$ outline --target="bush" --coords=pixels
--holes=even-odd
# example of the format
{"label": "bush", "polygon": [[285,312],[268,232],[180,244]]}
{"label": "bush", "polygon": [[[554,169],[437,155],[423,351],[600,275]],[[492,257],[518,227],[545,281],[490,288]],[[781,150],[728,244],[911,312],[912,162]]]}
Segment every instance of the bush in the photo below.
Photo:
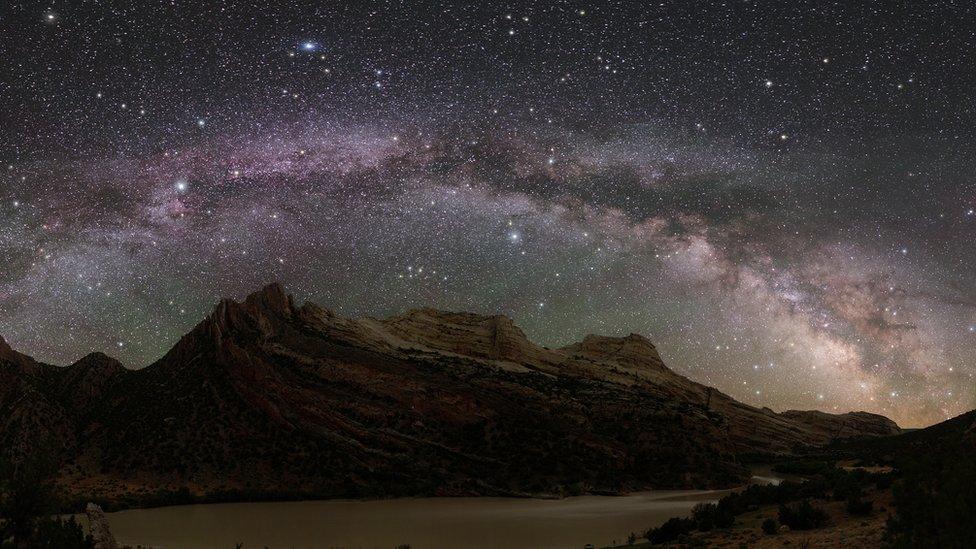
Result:
{"label": "bush", "polygon": [[719,505],[708,503],[699,503],[693,508],[692,515],[692,519],[695,524],[695,528],[701,531],[706,532],[716,528],[730,528],[734,523],[735,513],[731,505],[719,503]]}
{"label": "bush", "polygon": [[698,504],[693,508],[691,517],[683,519],[673,518],[660,527],[648,530],[645,537],[655,543],[669,542],[694,530],[707,531],[717,528],[729,528],[734,525],[735,517],[758,507],[771,504],[780,506],[780,521],[770,519],[771,525],[763,524],[763,532],[768,528],[775,528],[782,524],[797,530],[818,528],[828,523],[828,516],[824,511],[811,505],[810,500],[823,500],[831,498],[856,499],[858,503],[853,508],[856,512],[871,513],[871,502],[861,502],[863,492],[870,484],[890,482],[893,475],[858,471],[848,471],[825,467],[823,462],[813,461],[794,466],[808,471],[819,470],[818,474],[801,483],[793,482],[783,482],[778,485],[751,485],[740,491],[732,493],[719,500],[717,504]]}
{"label": "bush", "polygon": [[579,496],[583,494],[585,490],[583,484],[579,482],[577,482],[564,487],[564,491],[565,495],[572,496]]}
{"label": "bush", "polygon": [[30,547],[56,549],[90,549],[94,546],[92,539],[85,534],[80,524],[72,517],[65,520],[60,518],[46,517],[36,521]]}
{"label": "bush", "polygon": [[819,528],[827,524],[828,520],[827,514],[821,509],[812,505],[807,499],[803,499],[799,503],[789,505],[785,504],[781,504],[779,508],[779,521],[793,530],[807,530]]}
{"label": "bush", "polygon": [[768,535],[773,535],[777,533],[778,529],[778,524],[776,520],[771,518],[766,518],[768,519],[764,520],[761,527],[763,532]]}
{"label": "bush", "polygon": [[879,490],[886,490],[892,486],[893,480],[894,475],[889,473],[878,473],[872,477],[875,483],[875,487]]}
{"label": "bush", "polygon": [[659,527],[649,530],[645,536],[652,544],[657,544],[664,543],[676,540],[680,536],[690,533],[695,527],[695,523],[693,519],[676,517],[670,519]]}
{"label": "bush", "polygon": [[869,500],[863,500],[862,498],[855,496],[851,496],[847,501],[847,512],[853,516],[866,516],[872,513],[873,507],[873,503]]}
{"label": "bush", "polygon": [[841,476],[833,480],[832,491],[833,499],[837,501],[844,501],[853,498],[860,498],[862,494],[862,490],[861,486],[864,481],[863,475],[849,474],[850,475]]}

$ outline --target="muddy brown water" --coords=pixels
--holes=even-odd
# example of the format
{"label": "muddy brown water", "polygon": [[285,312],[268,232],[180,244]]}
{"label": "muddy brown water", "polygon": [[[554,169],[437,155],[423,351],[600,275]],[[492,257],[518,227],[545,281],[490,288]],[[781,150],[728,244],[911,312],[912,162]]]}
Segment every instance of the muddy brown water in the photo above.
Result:
{"label": "muddy brown water", "polygon": [[506,498],[412,498],[366,501],[343,500],[264,503],[211,504],[130,510],[106,514],[113,533],[120,543],[165,548],[233,548],[241,542],[244,548],[391,548],[408,543],[412,549],[467,548],[479,549],[512,548],[583,548],[587,543],[599,547],[613,542],[624,543],[629,531],[639,532],[660,524],[672,516],[687,515],[696,503],[715,501],[726,492],[716,491],[655,491],[622,496],[584,496],[553,500]]}
{"label": "muddy brown water", "polygon": [[[311,548],[390,549],[407,544],[413,549],[519,549],[564,549],[625,543],[628,534],[657,526],[674,516],[688,516],[696,503],[716,501],[730,491],[677,490],[636,493],[624,496],[582,496],[555,500],[477,497],[465,498],[407,498],[383,500],[345,500],[191,505],[122,511],[106,515],[118,543],[157,548],[192,549],[231,548],[241,543],[245,549]],[[779,483],[785,476],[765,467],[753,469],[754,483]]]}

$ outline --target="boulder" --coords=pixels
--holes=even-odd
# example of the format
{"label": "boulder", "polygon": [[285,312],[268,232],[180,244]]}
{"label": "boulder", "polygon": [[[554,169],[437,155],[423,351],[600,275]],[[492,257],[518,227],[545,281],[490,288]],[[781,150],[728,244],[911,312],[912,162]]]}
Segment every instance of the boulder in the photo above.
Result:
{"label": "boulder", "polygon": [[115,540],[110,530],[107,520],[103,511],[100,506],[94,503],[88,503],[86,507],[86,513],[89,523],[90,534],[93,540],[94,545],[94,549],[118,549],[118,545]]}

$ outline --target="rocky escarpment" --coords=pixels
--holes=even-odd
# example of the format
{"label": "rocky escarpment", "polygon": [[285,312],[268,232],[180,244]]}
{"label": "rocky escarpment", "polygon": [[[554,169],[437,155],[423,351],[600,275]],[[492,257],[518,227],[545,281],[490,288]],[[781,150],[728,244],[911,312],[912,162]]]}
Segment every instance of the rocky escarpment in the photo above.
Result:
{"label": "rocky escarpment", "polygon": [[870,414],[777,413],[744,405],[714,389],[696,383],[668,369],[652,343],[636,333],[622,337],[592,336],[560,349],[537,346],[507,317],[418,309],[387,319],[348,319],[310,302],[300,306],[277,285],[271,285],[239,302],[225,300],[158,362],[140,371],[125,371],[105,355],[92,355],[69,368],[31,378],[20,375],[36,406],[55,406],[71,436],[65,444],[70,473],[63,481],[79,495],[139,501],[141,494],[180,489],[193,493],[340,496],[431,494],[553,494],[735,485],[748,476],[741,456],[793,453],[842,437],[886,434],[899,431],[888,419]]}
{"label": "rocky escarpment", "polygon": [[900,433],[901,430],[894,421],[879,415],[865,412],[855,412],[839,415],[834,415],[819,411],[802,411],[790,410],[780,414],[784,417],[805,425],[810,431],[818,433],[823,437],[835,440],[868,436],[886,436]]}

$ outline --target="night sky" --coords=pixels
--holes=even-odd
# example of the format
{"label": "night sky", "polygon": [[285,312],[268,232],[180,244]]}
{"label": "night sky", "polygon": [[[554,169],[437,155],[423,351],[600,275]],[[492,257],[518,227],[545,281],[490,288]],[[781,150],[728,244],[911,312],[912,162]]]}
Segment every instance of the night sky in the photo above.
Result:
{"label": "night sky", "polygon": [[2,2],[0,16],[0,334],[18,350],[60,365],[99,349],[136,368],[151,364],[225,296],[238,298],[274,280],[302,301],[310,299],[345,315],[384,316],[420,306],[508,314],[539,344],[563,346],[589,333],[647,335],[675,370],[753,405],[782,409],[865,410],[886,414],[904,426],[927,425],[976,407],[976,14],[970,2],[790,2],[730,1],[441,3],[431,2],[117,2]]}

